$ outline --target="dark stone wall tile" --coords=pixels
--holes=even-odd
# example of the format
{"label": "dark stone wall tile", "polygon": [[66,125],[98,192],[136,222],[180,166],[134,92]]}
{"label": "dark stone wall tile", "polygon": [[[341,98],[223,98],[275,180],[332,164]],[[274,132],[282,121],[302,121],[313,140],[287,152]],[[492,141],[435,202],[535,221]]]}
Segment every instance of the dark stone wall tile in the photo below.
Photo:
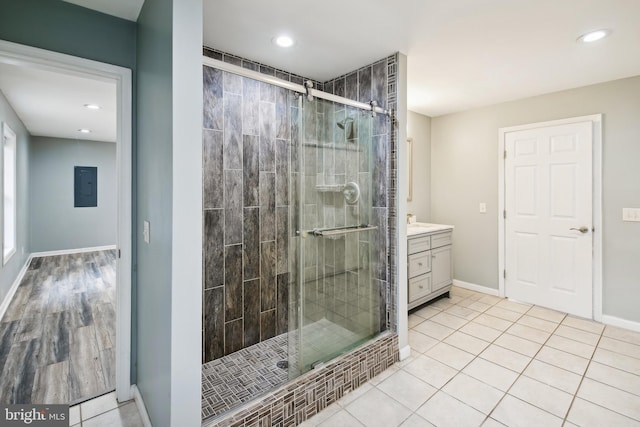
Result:
{"label": "dark stone wall tile", "polygon": [[388,233],[388,223],[387,208],[372,208],[372,224],[378,226],[377,230],[373,231],[371,252],[372,272],[374,278],[385,281],[387,280],[387,265],[388,261],[387,257]]}
{"label": "dark stone wall tile", "polygon": [[243,135],[243,191],[244,207],[248,207],[259,206],[259,140],[257,136],[247,135]]}
{"label": "dark stone wall tile", "polygon": [[289,206],[289,187],[290,179],[289,175],[290,169],[289,165],[290,145],[289,141],[280,139],[276,139],[276,188],[275,192],[276,200],[276,206]]}
{"label": "dark stone wall tile", "polygon": [[221,52],[210,49],[205,47],[204,49],[203,47],[203,55],[208,57],[222,61],[223,60],[223,56]]}
{"label": "dark stone wall tile", "polygon": [[207,129],[223,130],[223,72],[217,69],[206,66],[203,66],[203,127]]}
{"label": "dark stone wall tile", "polygon": [[[232,73],[226,72],[223,73],[224,89],[225,94],[233,94],[242,95],[242,77]],[[239,60],[233,65],[241,65],[241,60]]]}
{"label": "dark stone wall tile", "polygon": [[218,287],[212,289],[206,290],[204,294],[204,327],[205,331],[204,336],[204,357],[203,363],[205,363],[223,356],[224,352],[224,287]]}
{"label": "dark stone wall tile", "polygon": [[374,151],[373,162],[372,185],[372,206],[377,207],[387,207],[387,195],[388,169],[389,153],[385,142],[387,138],[386,136],[374,136],[372,139],[372,147]]}
{"label": "dark stone wall tile", "polygon": [[[243,65],[242,64],[242,58],[226,53],[225,52],[222,59],[224,62],[239,66]],[[229,73],[224,73],[227,74]]]}
{"label": "dark stone wall tile", "polygon": [[357,100],[358,96],[358,76],[357,72],[353,72],[345,77],[345,92],[344,97],[353,100]]}
{"label": "dark stone wall tile", "polygon": [[387,108],[387,101],[388,97],[387,92],[387,66],[386,61],[381,61],[372,65],[372,94],[371,92],[372,100],[376,101],[380,107]]}
{"label": "dark stone wall tile", "polygon": [[243,82],[242,127],[242,133],[245,135],[259,135],[259,83],[252,79],[244,78]]}
{"label": "dark stone wall tile", "polygon": [[278,70],[276,70],[275,76],[280,79],[285,81],[289,81],[291,76],[290,73],[285,72]]}
{"label": "dark stone wall tile", "polygon": [[270,241],[275,240],[275,173],[260,172],[260,214],[261,218],[260,231],[260,241]]}
{"label": "dark stone wall tile", "polygon": [[224,283],[224,249],[223,245],[224,239],[224,231],[223,212],[220,208],[213,210],[204,210],[204,231],[203,253],[204,261],[204,288],[207,289],[222,286]]}
{"label": "dark stone wall tile", "polygon": [[260,279],[253,280],[244,282],[244,336],[243,347],[247,347],[260,342]]}
{"label": "dark stone wall tile", "polygon": [[242,245],[225,246],[225,321],[228,322],[242,317]]}
{"label": "dark stone wall tile", "polygon": [[[260,66],[259,65],[259,64],[249,60],[243,59],[242,62],[242,67],[246,69],[249,69],[255,71],[259,71]],[[256,94],[256,98],[257,96],[259,94]]]}
{"label": "dark stone wall tile", "polygon": [[[276,91],[276,86],[266,83],[260,82],[260,101],[275,103]],[[260,66],[260,73],[268,75],[275,76],[275,71],[273,68],[266,66]]]}
{"label": "dark stone wall tile", "polygon": [[242,96],[236,95],[225,93],[224,100],[224,169],[242,169]]}
{"label": "dark stone wall tile", "polygon": [[260,311],[267,311],[276,308],[276,252],[274,240],[269,242],[262,242],[260,246],[261,272],[261,287],[260,291],[261,301]]}
{"label": "dark stone wall tile", "polygon": [[289,207],[278,207],[276,210],[276,246],[277,272],[278,274],[285,273],[289,271],[288,261],[289,255]]}
{"label": "dark stone wall tile", "polygon": [[276,109],[275,113],[276,119],[276,131],[275,138],[280,139],[290,139],[290,121],[289,98],[289,90],[282,88],[277,88],[276,97]]}
{"label": "dark stone wall tile", "polygon": [[243,322],[241,318],[236,320],[225,324],[225,355],[233,353],[243,348]]}
{"label": "dark stone wall tile", "polygon": [[377,284],[379,293],[379,300],[380,302],[378,310],[379,315],[378,316],[379,323],[378,326],[378,332],[382,332],[386,330],[387,322],[387,307],[389,292],[389,287],[388,282],[375,280],[373,284]]}
{"label": "dark stone wall tile", "polygon": [[248,280],[258,278],[260,275],[260,237],[259,226],[260,222],[259,215],[259,208],[244,208],[244,242],[243,246],[244,270],[244,280]]}
{"label": "dark stone wall tile", "polygon": [[389,140],[388,130],[390,121],[390,117],[382,114],[377,114],[373,119],[373,135],[384,135]]}
{"label": "dark stone wall tile", "polygon": [[275,336],[276,326],[276,309],[261,313],[261,322],[260,329],[261,341],[271,338]]}
{"label": "dark stone wall tile", "polygon": [[[304,135],[303,143],[310,143],[317,142],[316,122],[317,120],[315,108],[314,109],[315,103],[313,102],[303,101],[302,115],[304,116],[302,124]],[[315,168],[315,162],[314,164],[314,170]]]}
{"label": "dark stone wall tile", "polygon": [[236,244],[242,243],[242,201],[243,197],[242,192],[242,180],[243,170],[225,170],[224,175],[224,184],[225,198],[224,202],[225,214],[225,245]]}
{"label": "dark stone wall tile", "polygon": [[277,296],[276,319],[276,334],[279,335],[288,332],[289,310],[289,274],[287,273],[277,275]]}
{"label": "dark stone wall tile", "polygon": [[346,86],[344,77],[341,77],[334,80],[334,94],[343,97],[345,97],[345,86]]}
{"label": "dark stone wall tile", "polygon": [[358,146],[360,161],[359,172],[366,172],[370,171],[372,143],[372,121],[370,116],[358,121],[358,131],[359,137],[358,142]]}
{"label": "dark stone wall tile", "polygon": [[220,131],[204,129],[203,132],[203,209],[219,208],[223,208],[223,133]]}
{"label": "dark stone wall tile", "polygon": [[365,103],[369,103],[372,99],[372,92],[371,88],[372,84],[372,71],[371,67],[366,67],[358,70],[358,101]]}
{"label": "dark stone wall tile", "polygon": [[260,170],[273,172],[275,169],[275,137],[276,115],[275,103],[260,102],[259,110],[260,134]]}

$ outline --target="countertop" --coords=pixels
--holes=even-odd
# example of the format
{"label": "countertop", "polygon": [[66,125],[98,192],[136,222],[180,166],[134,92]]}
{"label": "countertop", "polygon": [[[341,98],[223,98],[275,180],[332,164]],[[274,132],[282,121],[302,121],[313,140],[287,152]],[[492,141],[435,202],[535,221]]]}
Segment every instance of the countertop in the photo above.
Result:
{"label": "countertop", "polygon": [[450,225],[439,224],[425,223],[415,222],[417,223],[407,224],[407,234],[408,238],[416,237],[423,234],[427,234],[446,231],[453,230],[454,226]]}

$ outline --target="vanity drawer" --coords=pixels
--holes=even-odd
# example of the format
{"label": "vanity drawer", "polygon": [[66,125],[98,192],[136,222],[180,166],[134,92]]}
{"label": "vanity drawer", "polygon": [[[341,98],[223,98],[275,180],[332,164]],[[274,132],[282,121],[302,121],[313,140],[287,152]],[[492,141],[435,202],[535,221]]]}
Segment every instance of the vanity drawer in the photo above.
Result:
{"label": "vanity drawer", "polygon": [[408,253],[409,255],[428,250],[431,248],[431,236],[424,236],[408,240]]}
{"label": "vanity drawer", "polygon": [[431,248],[435,248],[452,244],[452,234],[451,232],[447,232],[445,233],[435,234],[431,236]]}
{"label": "vanity drawer", "polygon": [[427,251],[416,254],[411,255],[408,257],[409,261],[408,266],[408,275],[410,278],[427,273],[431,270],[431,251]]}
{"label": "vanity drawer", "polygon": [[409,290],[408,294],[409,302],[414,301],[431,293],[431,273],[426,274],[418,277],[412,278],[409,281]]}

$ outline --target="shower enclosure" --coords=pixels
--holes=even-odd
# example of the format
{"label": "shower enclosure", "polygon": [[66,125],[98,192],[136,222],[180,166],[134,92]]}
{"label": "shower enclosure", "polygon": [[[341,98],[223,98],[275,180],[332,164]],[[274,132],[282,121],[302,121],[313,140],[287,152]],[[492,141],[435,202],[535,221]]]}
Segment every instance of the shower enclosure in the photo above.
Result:
{"label": "shower enclosure", "polygon": [[386,158],[389,116],[373,102],[361,103],[311,89],[309,81],[304,86],[263,75],[248,68],[206,58],[204,69],[204,224],[203,259],[204,269],[203,418],[214,417],[322,365],[368,341],[387,328],[387,240],[386,191],[389,187]]}

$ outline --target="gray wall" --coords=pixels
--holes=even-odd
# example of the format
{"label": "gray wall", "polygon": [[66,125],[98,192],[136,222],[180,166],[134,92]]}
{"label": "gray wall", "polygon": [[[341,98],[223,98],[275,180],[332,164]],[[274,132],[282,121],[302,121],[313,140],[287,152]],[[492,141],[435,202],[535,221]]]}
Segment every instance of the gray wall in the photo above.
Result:
{"label": "gray wall", "polygon": [[427,116],[408,110],[407,123],[407,137],[413,139],[413,171],[412,175],[413,185],[413,191],[412,200],[407,203],[407,212],[416,215],[419,222],[429,222],[431,217],[431,118]]}
{"label": "gray wall", "polygon": [[[455,278],[491,288],[498,287],[498,225],[497,214],[498,192],[498,128],[598,113],[603,113],[603,271],[603,314],[640,322],[638,278],[640,274],[640,223],[622,222],[622,207],[640,207],[640,119],[640,76],[605,83],[501,104],[432,119],[432,221],[455,224],[454,239]],[[481,200],[487,202],[488,214],[478,214],[478,204]]]}
{"label": "gray wall", "polygon": [[[30,149],[31,154],[29,164],[29,197],[32,208],[30,214],[31,252],[38,252],[112,245],[116,244],[117,185],[116,174],[116,144],[112,143],[43,137],[32,137]],[[97,207],[74,208],[74,166],[96,166],[98,174],[98,200]]]}
{"label": "gray wall", "polygon": [[24,265],[29,255],[29,230],[28,226],[29,210],[29,203],[27,198],[29,182],[28,169],[29,155],[29,143],[30,137],[24,125],[4,96],[0,91],[0,122],[5,123],[16,133],[17,154],[17,249],[15,253],[6,265],[0,267],[0,303],[4,300],[11,286],[16,279],[21,269]]}

